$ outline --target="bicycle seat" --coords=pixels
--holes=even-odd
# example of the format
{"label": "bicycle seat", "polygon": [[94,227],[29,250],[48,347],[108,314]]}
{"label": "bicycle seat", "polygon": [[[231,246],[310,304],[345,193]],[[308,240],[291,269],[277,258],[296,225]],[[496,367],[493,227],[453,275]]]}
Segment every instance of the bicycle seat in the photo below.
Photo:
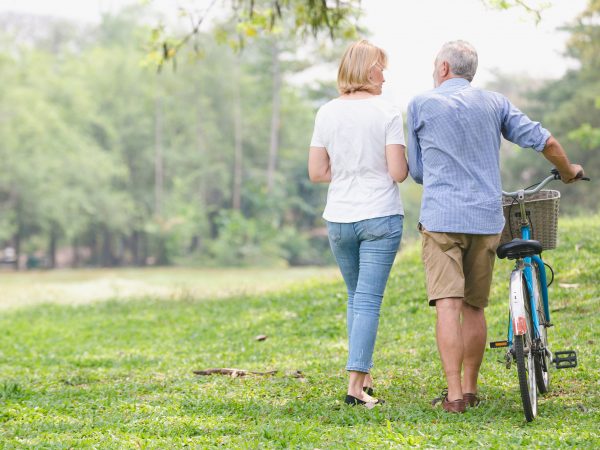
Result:
{"label": "bicycle seat", "polygon": [[542,253],[542,246],[539,241],[533,240],[516,239],[501,245],[496,249],[497,256],[501,259],[507,258],[511,260],[528,257]]}

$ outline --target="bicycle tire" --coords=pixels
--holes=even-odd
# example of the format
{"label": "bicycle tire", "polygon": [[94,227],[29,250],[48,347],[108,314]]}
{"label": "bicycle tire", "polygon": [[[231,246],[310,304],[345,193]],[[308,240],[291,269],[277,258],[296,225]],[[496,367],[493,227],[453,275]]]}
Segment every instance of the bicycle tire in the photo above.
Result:
{"label": "bicycle tire", "polygon": [[550,377],[549,373],[550,359],[548,355],[547,321],[543,305],[542,293],[542,289],[537,267],[533,269],[533,288],[534,292],[536,309],[538,318],[540,337],[534,357],[535,369],[535,375],[537,387],[540,394],[544,394],[548,392],[550,385]]}
{"label": "bicycle tire", "polygon": [[529,367],[533,366],[529,362],[531,353],[525,354],[525,344],[526,335],[515,335],[513,338],[513,342],[514,356],[516,361],[521,398],[526,421],[530,422],[534,420],[537,410],[537,399],[535,386],[531,390],[530,374],[535,377],[534,371],[530,372]]}

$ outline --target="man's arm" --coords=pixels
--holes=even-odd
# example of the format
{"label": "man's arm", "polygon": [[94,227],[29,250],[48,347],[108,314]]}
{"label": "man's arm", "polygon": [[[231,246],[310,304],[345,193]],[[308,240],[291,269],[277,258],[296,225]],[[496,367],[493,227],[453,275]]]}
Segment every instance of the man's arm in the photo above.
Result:
{"label": "man's arm", "polygon": [[543,154],[547,160],[551,162],[558,170],[564,183],[570,183],[576,181],[578,173],[583,172],[583,168],[579,165],[575,164],[571,164],[564,150],[558,141],[545,129],[537,122],[532,121],[524,114],[513,105],[504,97],[504,105],[502,134],[509,140],[525,148],[530,147]]}
{"label": "man's arm", "polygon": [[561,179],[564,183],[570,183],[577,180],[577,176],[581,171],[581,176],[583,176],[583,167],[577,164],[571,164],[561,144],[552,136],[550,136],[547,141],[542,152],[545,158],[553,164],[560,173]]}
{"label": "man's arm", "polygon": [[423,173],[422,154],[415,128],[414,123],[414,103],[410,102],[408,109],[407,119],[408,137],[408,163],[409,173],[416,183],[423,184]]}

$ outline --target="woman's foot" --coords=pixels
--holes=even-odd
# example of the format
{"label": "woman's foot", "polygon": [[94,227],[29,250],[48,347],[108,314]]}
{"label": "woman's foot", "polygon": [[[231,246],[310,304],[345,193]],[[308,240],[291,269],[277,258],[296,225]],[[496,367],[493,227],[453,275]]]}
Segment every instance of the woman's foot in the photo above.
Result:
{"label": "woman's foot", "polygon": [[363,405],[369,409],[370,409],[378,405],[381,405],[385,403],[383,399],[376,399],[363,392],[361,398],[348,394],[347,394],[344,400],[346,404],[353,406],[359,405]]}
{"label": "woman's foot", "polygon": [[371,374],[367,374],[363,382],[363,392],[367,393],[369,396],[373,396],[374,393],[373,388],[373,380]]}

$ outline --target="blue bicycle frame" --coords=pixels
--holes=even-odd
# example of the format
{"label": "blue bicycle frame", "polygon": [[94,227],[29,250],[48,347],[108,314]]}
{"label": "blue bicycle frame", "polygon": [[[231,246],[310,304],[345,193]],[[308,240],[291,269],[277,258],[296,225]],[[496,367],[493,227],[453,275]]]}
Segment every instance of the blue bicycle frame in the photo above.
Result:
{"label": "blue bicycle frame", "polygon": [[[525,277],[530,303],[530,308],[533,324],[533,334],[534,338],[540,338],[539,321],[536,305],[535,291],[533,285],[532,262],[536,265],[540,279],[541,292],[545,317],[546,322],[550,322],[550,314],[548,300],[547,280],[544,262],[538,254],[532,257],[526,257],[523,259],[525,264],[523,271]],[[509,319],[507,342],[511,348],[513,344],[513,333],[512,318]],[[521,238],[526,240],[530,239],[530,225],[521,226]]]}

